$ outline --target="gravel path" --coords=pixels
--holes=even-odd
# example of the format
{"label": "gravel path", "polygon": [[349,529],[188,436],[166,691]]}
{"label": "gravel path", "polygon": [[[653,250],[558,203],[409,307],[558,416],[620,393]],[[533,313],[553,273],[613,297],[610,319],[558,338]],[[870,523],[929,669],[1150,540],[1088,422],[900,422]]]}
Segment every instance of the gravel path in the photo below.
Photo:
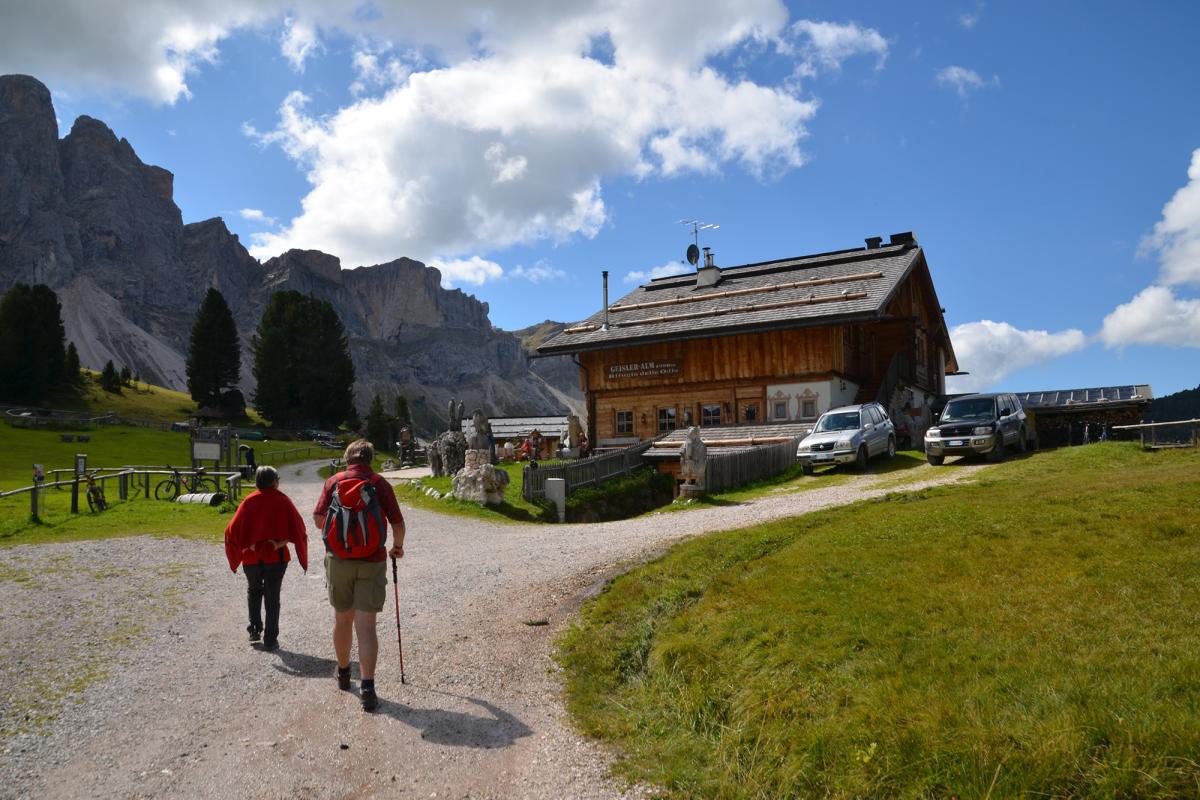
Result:
{"label": "gravel path", "polygon": [[[350,798],[377,796],[439,798],[607,798],[644,796],[642,789],[612,782],[604,749],[570,729],[552,656],[553,641],[582,600],[614,573],[684,537],[795,515],[884,493],[870,487],[895,477],[866,475],[826,489],[775,496],[742,504],[596,525],[503,526],[405,508],[409,532],[400,578],[407,686],[399,683],[391,601],[380,618],[381,658],[376,680],[382,704],[374,715],[361,712],[356,694],[336,691],[330,634],[332,617],[324,592],[319,535],[309,530],[314,561],[307,576],[293,562],[284,581],[279,651],[264,653],[245,642],[244,577],[230,573],[218,544],[146,537],[0,550],[0,640],[5,644],[0,738],[0,797],[173,797]],[[304,465],[285,469],[282,487],[304,513],[313,507],[320,483]],[[976,465],[923,472],[906,490],[972,476]]]}

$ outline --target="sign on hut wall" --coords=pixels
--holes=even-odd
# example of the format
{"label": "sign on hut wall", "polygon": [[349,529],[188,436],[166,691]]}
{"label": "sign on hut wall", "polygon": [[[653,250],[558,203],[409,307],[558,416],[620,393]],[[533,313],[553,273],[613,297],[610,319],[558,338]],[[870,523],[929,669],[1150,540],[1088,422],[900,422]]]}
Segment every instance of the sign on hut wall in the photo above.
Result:
{"label": "sign on hut wall", "polygon": [[676,375],[680,373],[680,363],[676,361],[643,361],[631,363],[609,365],[607,376],[609,380],[616,380],[642,378],[649,378]]}

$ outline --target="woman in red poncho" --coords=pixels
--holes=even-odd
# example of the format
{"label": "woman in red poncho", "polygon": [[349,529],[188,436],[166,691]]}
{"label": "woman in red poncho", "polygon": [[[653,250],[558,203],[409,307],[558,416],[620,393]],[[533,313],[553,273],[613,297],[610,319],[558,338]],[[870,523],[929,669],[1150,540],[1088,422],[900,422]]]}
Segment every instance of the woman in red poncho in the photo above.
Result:
{"label": "woman in red poncho", "polygon": [[[294,545],[300,566],[307,572],[307,532],[304,521],[288,497],[278,490],[279,475],[273,467],[263,466],[256,470],[256,490],[243,500],[225,531],[225,545],[228,562],[235,573],[240,563],[248,581],[249,624],[247,628],[251,643],[262,637],[264,650],[277,650],[281,584],[290,558],[287,546],[289,542]],[[263,627],[262,608],[265,602],[266,623]]]}

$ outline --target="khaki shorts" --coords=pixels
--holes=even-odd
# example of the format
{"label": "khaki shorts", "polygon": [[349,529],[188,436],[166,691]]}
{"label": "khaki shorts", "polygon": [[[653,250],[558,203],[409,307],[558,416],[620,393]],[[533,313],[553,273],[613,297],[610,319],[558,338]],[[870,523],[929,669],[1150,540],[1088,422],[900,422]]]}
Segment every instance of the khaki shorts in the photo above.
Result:
{"label": "khaki shorts", "polygon": [[351,559],[340,559],[327,552],[324,563],[329,600],[336,611],[343,612],[352,608],[359,611],[378,613],[382,611],[386,600],[387,587],[386,561],[374,562]]}

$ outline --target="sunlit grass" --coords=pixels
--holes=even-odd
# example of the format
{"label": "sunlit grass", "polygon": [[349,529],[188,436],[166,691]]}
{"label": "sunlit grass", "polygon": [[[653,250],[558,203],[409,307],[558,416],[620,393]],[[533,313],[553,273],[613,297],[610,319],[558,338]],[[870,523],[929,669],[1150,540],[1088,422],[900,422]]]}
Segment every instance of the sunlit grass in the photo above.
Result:
{"label": "sunlit grass", "polygon": [[622,774],[661,785],[677,797],[1179,797],[1200,795],[1200,517],[1200,453],[1194,450],[1148,454],[1129,444],[1111,443],[1045,453],[991,467],[970,485],[930,489],[682,543],[662,558],[613,582],[561,641],[571,710],[583,730],[619,744]]}

